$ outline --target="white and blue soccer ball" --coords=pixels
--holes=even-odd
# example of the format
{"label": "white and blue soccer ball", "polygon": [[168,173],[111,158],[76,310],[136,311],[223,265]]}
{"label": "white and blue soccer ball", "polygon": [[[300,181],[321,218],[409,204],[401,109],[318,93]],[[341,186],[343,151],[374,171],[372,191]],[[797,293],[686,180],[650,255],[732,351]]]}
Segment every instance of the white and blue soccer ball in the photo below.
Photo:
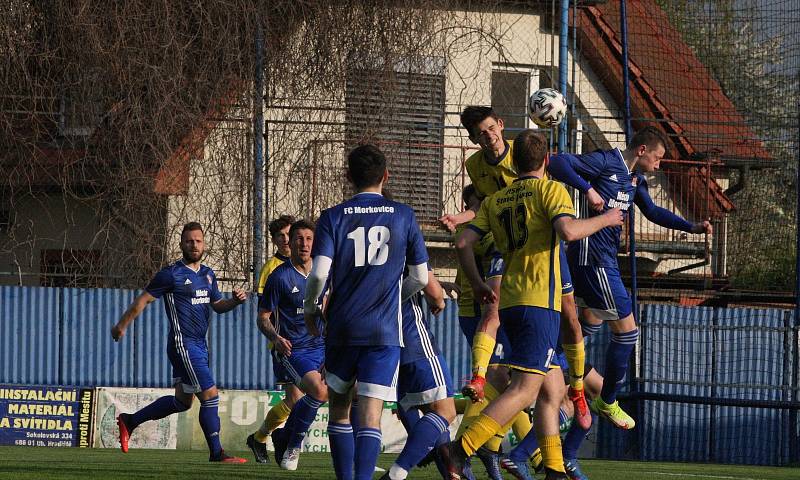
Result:
{"label": "white and blue soccer ball", "polygon": [[529,100],[529,116],[534,123],[541,127],[546,128],[555,126],[561,123],[565,116],[567,111],[567,104],[563,95],[558,91],[552,88],[542,88],[533,93]]}

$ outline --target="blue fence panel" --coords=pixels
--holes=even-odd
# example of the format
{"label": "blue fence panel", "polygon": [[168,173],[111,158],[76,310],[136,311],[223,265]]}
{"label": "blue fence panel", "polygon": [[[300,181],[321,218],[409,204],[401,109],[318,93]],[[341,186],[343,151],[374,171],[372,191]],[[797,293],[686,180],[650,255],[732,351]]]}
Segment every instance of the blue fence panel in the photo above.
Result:
{"label": "blue fence panel", "polygon": [[445,310],[437,316],[433,316],[427,307],[423,309],[436,341],[442,353],[446,360],[455,384],[454,388],[458,390],[464,381],[471,376],[471,351],[466,339],[462,333],[459,325],[457,300],[447,299]]}
{"label": "blue fence panel", "polygon": [[[717,351],[714,356],[715,387],[714,397],[754,400],[778,401],[791,399],[792,345],[792,311],[771,309],[736,308],[732,309],[718,309],[715,324]],[[715,418],[715,441],[712,447],[712,460],[725,463],[774,464],[785,463],[789,458],[789,416],[786,410],[759,408],[727,407],[713,407]],[[748,442],[741,442],[741,438],[746,438]]]}
{"label": "blue fence panel", "polygon": [[244,389],[266,389],[275,387],[267,339],[261,334],[256,325],[257,301],[254,295],[248,302],[225,314],[212,316],[209,334],[209,346],[212,371],[216,377],[217,383],[221,388]]}
{"label": "blue fence panel", "polygon": [[126,336],[132,337],[116,343],[111,336],[110,330],[134,298],[134,292],[128,290],[63,288],[63,320],[62,337],[64,346],[62,360],[62,382],[68,385],[85,386],[127,386],[133,383],[133,332],[127,332]]}
{"label": "blue fence panel", "polygon": [[60,332],[61,305],[59,299],[60,289],[51,288],[0,286],[0,383],[21,384],[56,384],[63,383],[59,377],[61,355]]}
{"label": "blue fence panel", "polygon": [[[169,322],[163,300],[160,299],[150,304],[134,322],[131,328],[133,336],[128,340],[133,346],[133,362],[131,366],[133,373],[133,386],[139,387],[166,388],[172,387],[172,368],[166,353],[166,347],[169,334]],[[137,291],[137,295],[141,292]]]}

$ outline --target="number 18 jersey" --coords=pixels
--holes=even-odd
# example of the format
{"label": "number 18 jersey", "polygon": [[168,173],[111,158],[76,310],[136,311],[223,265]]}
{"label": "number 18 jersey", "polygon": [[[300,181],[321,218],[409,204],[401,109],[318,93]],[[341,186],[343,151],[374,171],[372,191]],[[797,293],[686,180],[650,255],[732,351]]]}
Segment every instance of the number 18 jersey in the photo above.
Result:
{"label": "number 18 jersey", "polygon": [[405,265],[419,265],[428,262],[428,257],[423,238],[413,211],[408,205],[387,200],[381,194],[364,192],[343,203],[323,211],[316,228],[312,256],[325,256],[332,259],[329,281],[330,292],[327,304],[326,344],[336,346],[403,346],[400,301],[400,288]]}
{"label": "number 18 jersey", "polygon": [[500,293],[500,309],[516,306],[532,306],[561,311],[560,239],[552,224],[558,217],[575,215],[571,199],[563,185],[554,181],[532,177],[520,177],[511,185],[484,199],[475,219],[468,226],[481,235],[492,233],[498,250],[503,254],[505,266]]}

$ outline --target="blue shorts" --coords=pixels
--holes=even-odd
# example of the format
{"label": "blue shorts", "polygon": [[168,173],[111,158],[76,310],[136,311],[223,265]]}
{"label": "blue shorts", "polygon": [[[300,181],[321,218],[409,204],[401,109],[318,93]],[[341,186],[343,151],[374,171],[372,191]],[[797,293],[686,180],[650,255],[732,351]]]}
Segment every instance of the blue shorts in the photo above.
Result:
{"label": "blue shorts", "polygon": [[400,365],[397,392],[400,406],[405,410],[417,406],[426,405],[453,396],[453,382],[446,362],[442,354],[431,358],[421,358],[406,364]]}
{"label": "blue shorts", "polygon": [[275,379],[275,384],[288,384],[293,383],[293,380],[289,374],[286,370],[282,362],[278,359],[276,351],[272,347],[270,350],[272,361],[273,374]]}
{"label": "blue shorts", "polygon": [[177,342],[171,340],[167,342],[167,355],[173,367],[172,376],[174,385],[180,384],[184,392],[189,394],[202,392],[214,386],[215,381],[210,371],[208,349],[205,341],[187,341],[184,337]]}
{"label": "blue shorts", "polygon": [[624,318],[632,313],[632,308],[630,296],[624,286],[618,269],[605,267],[578,266],[573,268],[572,272],[574,276],[576,304],[580,307],[589,309],[594,315],[603,320],[616,320]]}
{"label": "blue shorts", "polygon": [[504,363],[511,369],[532,373],[546,375],[555,356],[559,338],[560,318],[560,312],[540,307],[526,306],[515,306],[499,310],[501,323],[507,334],[511,345],[511,353]]}
{"label": "blue shorts", "polygon": [[[495,348],[492,357],[490,358],[489,365],[496,365],[505,364],[504,360],[510,353],[511,347],[504,329],[502,325],[498,328],[495,340]],[[459,324],[463,334],[464,334],[471,349],[472,347],[475,333],[482,317],[473,317],[459,316]]]}
{"label": "blue shorts", "polygon": [[291,380],[299,388],[303,378],[308,373],[314,371],[321,371],[324,363],[325,353],[324,346],[320,346],[315,348],[292,350],[291,355],[287,357],[277,352],[273,355],[282,365]]}
{"label": "blue shorts", "polygon": [[357,394],[386,401],[397,401],[397,382],[401,347],[397,346],[326,346],[325,359],[326,382],[331,389],[340,394],[346,394],[357,381]]}
{"label": "blue shorts", "polygon": [[574,289],[564,247],[564,243],[562,240],[560,251],[560,270],[562,286],[562,296],[568,294],[573,293]]}

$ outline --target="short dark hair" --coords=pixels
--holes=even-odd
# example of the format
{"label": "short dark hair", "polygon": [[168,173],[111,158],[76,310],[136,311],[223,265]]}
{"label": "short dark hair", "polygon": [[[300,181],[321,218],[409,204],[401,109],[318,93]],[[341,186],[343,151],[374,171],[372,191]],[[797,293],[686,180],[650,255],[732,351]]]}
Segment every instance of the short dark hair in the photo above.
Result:
{"label": "short dark hair", "polygon": [[350,177],[356,188],[360,190],[369,187],[378,185],[381,181],[386,170],[386,158],[379,148],[371,144],[364,144],[353,149],[348,155],[348,170]]}
{"label": "short dark hair", "polygon": [[302,229],[307,229],[313,232],[315,231],[315,224],[308,220],[304,219],[300,219],[291,224],[289,232],[290,239],[296,231]]}
{"label": "short dark hair", "polygon": [[543,164],[548,148],[548,143],[546,138],[542,134],[530,129],[526,129],[519,133],[514,141],[513,156],[513,161],[517,168],[518,172],[529,172],[539,169]]}
{"label": "short dark hair", "polygon": [[189,222],[184,225],[181,234],[181,239],[183,239],[183,237],[186,232],[199,230],[200,232],[204,234],[204,232],[202,227],[200,223],[195,221],[191,221],[193,222]]}
{"label": "short dark hair", "polygon": [[655,149],[660,144],[665,148],[665,152],[669,150],[669,144],[666,136],[658,127],[652,126],[646,126],[635,133],[628,144],[628,148],[636,148],[642,145],[646,145],[650,149]]}
{"label": "short dark hair", "polygon": [[484,106],[467,106],[460,115],[461,124],[467,131],[470,137],[475,137],[473,130],[478,124],[487,118],[491,117],[498,121],[499,117],[492,107]]}
{"label": "short dark hair", "polygon": [[295,221],[295,217],[290,215],[284,214],[269,223],[268,228],[271,237],[273,237],[279,233],[282,230],[288,226],[291,226]]}
{"label": "short dark hair", "polygon": [[477,190],[473,184],[467,184],[462,191],[462,202],[465,204],[469,204],[469,198],[473,196],[477,196]]}

